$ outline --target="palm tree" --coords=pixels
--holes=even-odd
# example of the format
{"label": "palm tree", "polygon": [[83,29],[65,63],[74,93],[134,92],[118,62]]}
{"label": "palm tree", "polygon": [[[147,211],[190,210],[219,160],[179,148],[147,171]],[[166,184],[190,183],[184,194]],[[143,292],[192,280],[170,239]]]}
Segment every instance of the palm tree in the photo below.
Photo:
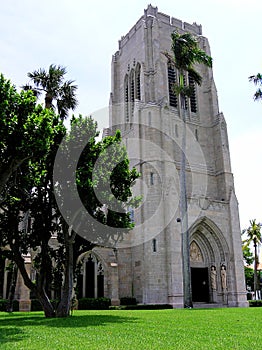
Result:
{"label": "palm tree", "polygon": [[52,64],[47,71],[41,68],[32,72],[32,73],[28,72],[28,77],[31,79],[35,86],[33,87],[29,84],[23,87],[26,89],[30,89],[34,91],[37,96],[43,92],[45,93],[45,108],[49,108],[56,109],[52,101],[56,100],[56,105],[58,113],[63,121],[68,115],[68,110],[70,109],[74,110],[78,103],[76,97],[76,93],[77,85],[73,85],[74,81],[70,80],[64,82],[64,77],[67,72],[65,67],[59,65],[57,66]]}
{"label": "palm tree", "polygon": [[[249,77],[249,81],[254,83],[257,87],[257,85],[262,86],[262,74],[258,73],[257,75],[253,75]],[[262,92],[261,88],[258,88],[254,95],[254,99],[255,101],[258,100],[262,100]]]}
{"label": "palm tree", "polygon": [[245,245],[245,246],[249,246],[252,242],[254,246],[254,253],[255,257],[254,262],[254,287],[255,297],[257,297],[257,291],[260,289],[259,286],[257,271],[258,266],[259,262],[258,252],[258,248],[261,244],[262,235],[261,232],[261,228],[262,224],[260,223],[256,223],[256,222],[255,218],[254,220],[250,220],[250,227],[246,230],[245,231],[247,235],[247,239],[244,241]]}
{"label": "palm tree", "polygon": [[201,75],[194,68],[195,63],[203,64],[208,67],[212,67],[212,58],[199,48],[199,44],[196,37],[189,33],[180,34],[176,31],[171,34],[172,43],[171,47],[172,55],[166,52],[163,54],[168,58],[168,62],[178,71],[178,83],[173,85],[173,89],[179,100],[182,113],[183,127],[181,150],[180,190],[180,207],[181,223],[182,245],[183,273],[184,295],[184,307],[192,307],[192,294],[191,283],[190,260],[189,252],[190,248],[188,226],[187,200],[186,181],[186,158],[185,154],[186,146],[186,97],[190,97],[193,92],[192,86],[186,85],[185,80],[186,75],[190,76],[191,80],[198,85],[201,85],[202,79]]}

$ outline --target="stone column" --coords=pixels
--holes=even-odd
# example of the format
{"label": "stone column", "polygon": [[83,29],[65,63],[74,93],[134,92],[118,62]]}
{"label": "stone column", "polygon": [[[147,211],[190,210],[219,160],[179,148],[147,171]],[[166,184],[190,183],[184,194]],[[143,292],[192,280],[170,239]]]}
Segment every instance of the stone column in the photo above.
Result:
{"label": "stone column", "polygon": [[110,263],[111,269],[110,268],[111,288],[111,305],[114,306],[119,306],[120,304],[119,294],[118,275],[118,265],[116,262],[112,262]]}

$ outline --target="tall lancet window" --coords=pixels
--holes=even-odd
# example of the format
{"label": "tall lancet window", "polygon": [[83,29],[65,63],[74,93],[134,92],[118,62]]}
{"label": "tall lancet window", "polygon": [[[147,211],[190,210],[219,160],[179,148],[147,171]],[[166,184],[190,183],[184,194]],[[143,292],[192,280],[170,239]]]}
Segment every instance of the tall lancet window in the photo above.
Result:
{"label": "tall lancet window", "polygon": [[197,107],[196,90],[196,86],[194,81],[192,77],[191,75],[190,77],[190,73],[188,77],[189,85],[191,87],[191,91],[190,104],[191,112],[196,113],[197,111]]}
{"label": "tall lancet window", "polygon": [[136,96],[135,96],[137,100],[141,100],[141,67],[139,63],[138,62],[135,73],[136,89]]}
{"label": "tall lancet window", "polygon": [[130,90],[131,107],[131,115],[133,115],[134,109],[135,93],[135,76],[134,71],[132,68],[130,75],[130,88],[131,92]]}
{"label": "tall lancet window", "polygon": [[[186,95],[184,98],[184,109],[187,110],[188,108],[188,98]],[[183,77],[184,85],[185,87],[187,85],[187,81],[185,73]]]}
{"label": "tall lancet window", "polygon": [[130,118],[129,117],[129,88],[128,75],[125,76],[124,85],[124,90],[125,106],[125,121],[128,122],[129,122]]}
{"label": "tall lancet window", "polygon": [[168,68],[167,66],[168,72],[168,80],[169,98],[169,102],[170,106],[177,108],[177,97],[175,93],[174,92],[174,85],[176,82],[176,71],[174,67],[169,63],[168,64]]}

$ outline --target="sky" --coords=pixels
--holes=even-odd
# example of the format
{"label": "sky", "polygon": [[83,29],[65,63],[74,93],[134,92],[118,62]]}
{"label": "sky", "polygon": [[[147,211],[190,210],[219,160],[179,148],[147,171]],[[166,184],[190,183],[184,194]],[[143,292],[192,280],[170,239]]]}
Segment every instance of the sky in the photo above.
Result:
{"label": "sky", "polygon": [[[18,87],[28,82],[27,73],[40,68],[48,68],[50,64],[59,64],[66,67],[68,72],[66,78],[75,80],[78,87],[78,97],[79,103],[76,114],[90,115],[104,109],[108,104],[111,87],[111,57],[118,49],[118,41],[136,22],[143,14],[150,1],[136,0],[89,1],[85,0],[47,0],[43,1],[27,0],[10,0],[1,2],[0,21],[0,71]],[[214,77],[218,93],[220,111],[224,113],[227,123],[231,156],[231,163],[235,181],[235,189],[239,204],[241,229],[247,228],[252,218],[262,223],[262,210],[261,206],[262,192],[261,176],[262,172],[262,102],[254,102],[252,96],[256,89],[248,80],[249,76],[262,71],[261,23],[258,16],[262,11],[262,0],[189,0],[185,1],[155,0],[151,4],[158,7],[158,11],[190,23],[202,24],[203,33],[209,40],[213,62]]]}

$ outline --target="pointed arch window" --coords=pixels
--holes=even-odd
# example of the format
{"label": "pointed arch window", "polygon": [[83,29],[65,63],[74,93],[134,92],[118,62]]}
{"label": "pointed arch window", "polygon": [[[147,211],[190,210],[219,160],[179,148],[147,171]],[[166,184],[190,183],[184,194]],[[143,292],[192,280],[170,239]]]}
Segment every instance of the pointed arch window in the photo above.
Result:
{"label": "pointed arch window", "polygon": [[170,63],[169,62],[167,67],[168,75],[168,82],[169,98],[169,102],[170,106],[177,108],[177,97],[173,89],[176,82],[176,71],[172,64]]}
{"label": "pointed arch window", "polygon": [[130,90],[131,107],[131,115],[133,115],[134,109],[135,93],[135,76],[133,68],[130,74],[130,88],[131,92]]}
{"label": "pointed arch window", "polygon": [[192,76],[191,77],[190,73],[188,77],[189,85],[191,88],[190,105],[191,112],[195,113],[197,112],[197,108],[196,91],[196,86]]}
{"label": "pointed arch window", "polygon": [[141,67],[139,63],[138,63],[136,68],[135,75],[136,89],[135,93],[135,97],[137,100],[141,100]]}
{"label": "pointed arch window", "polygon": [[130,118],[129,117],[129,88],[128,75],[125,76],[124,86],[124,90],[125,106],[125,121],[128,122],[129,122]]}
{"label": "pointed arch window", "polygon": [[127,123],[131,123],[134,112],[135,104],[135,100],[141,100],[141,64],[137,63],[135,68],[132,68],[130,72],[125,75],[124,84],[124,91],[125,113],[125,122]]}
{"label": "pointed arch window", "polygon": [[[184,98],[184,107],[186,111],[188,108],[188,98],[186,95]],[[184,74],[183,78],[184,82],[184,86],[188,85],[187,84],[187,79],[185,78],[187,78],[185,74]]]}
{"label": "pointed arch window", "polygon": [[87,297],[94,298],[100,297],[104,297],[104,270],[102,262],[91,252],[89,252],[80,260],[81,266],[81,272],[77,279],[77,298]]}

